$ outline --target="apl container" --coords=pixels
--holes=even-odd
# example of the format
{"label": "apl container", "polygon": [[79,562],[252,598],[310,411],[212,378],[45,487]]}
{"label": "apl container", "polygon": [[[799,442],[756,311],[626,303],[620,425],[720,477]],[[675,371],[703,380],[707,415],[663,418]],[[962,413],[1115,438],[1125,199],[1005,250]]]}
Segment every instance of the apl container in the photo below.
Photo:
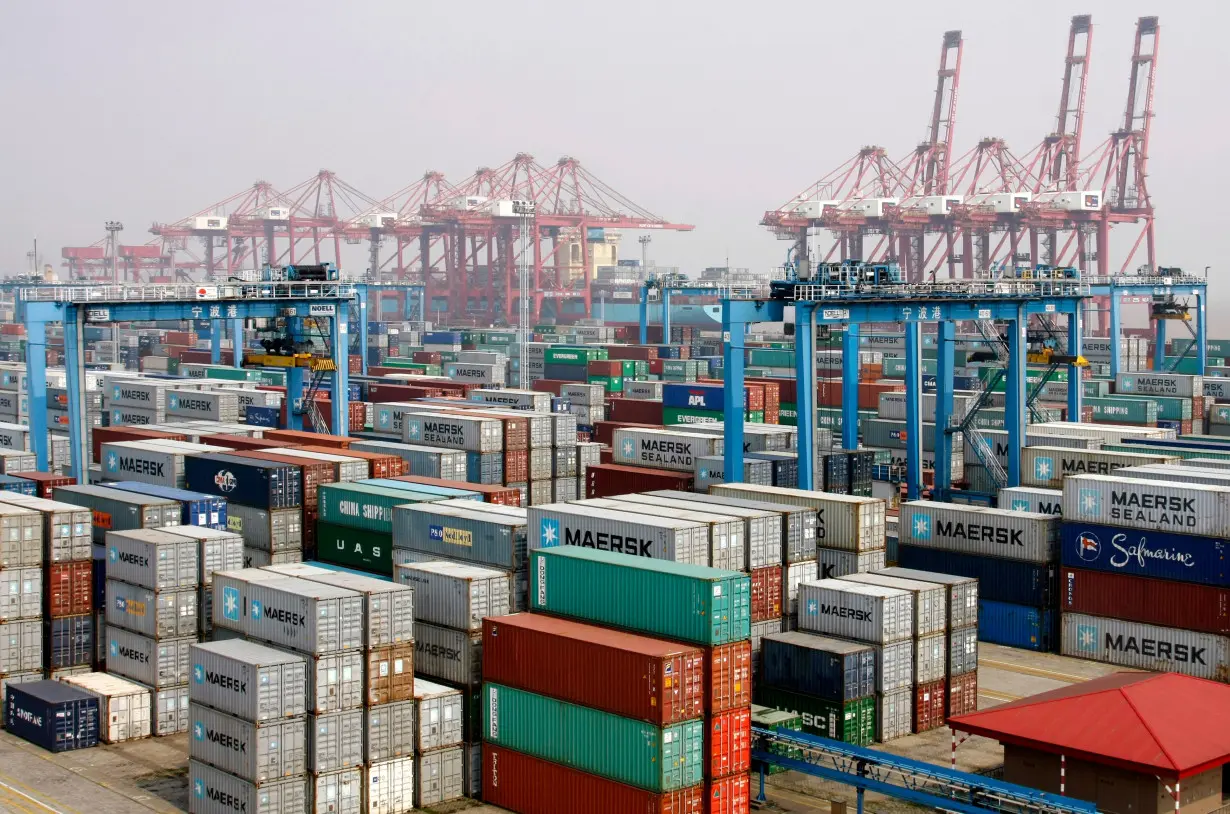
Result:
{"label": "apl container", "polygon": [[310,809],[309,784],[303,776],[274,781],[257,787],[240,778],[195,759],[189,759],[189,811],[193,814],[302,814]]}
{"label": "apl container", "polygon": [[395,582],[413,588],[416,599],[416,618],[420,621],[461,630],[481,630],[483,618],[504,616],[511,612],[511,585],[508,575],[502,571],[452,562],[438,561],[432,562],[403,564],[394,567]]}
{"label": "apl container", "polygon": [[421,753],[441,749],[462,743],[463,719],[462,693],[458,690],[417,677],[414,681],[415,715],[418,725],[417,752]]}
{"label": "apl container", "polygon": [[58,680],[83,690],[98,698],[101,724],[99,740],[106,743],[116,743],[149,737],[151,733],[151,706],[150,691],[141,685],[116,676],[103,673],[87,673],[79,675],[67,675]]}
{"label": "apl container", "polygon": [[855,573],[842,578],[846,581],[881,586],[909,591],[914,597],[914,635],[919,638],[945,632],[947,628],[948,613],[946,588],[933,582],[921,581],[888,575],[864,573]]}
{"label": "apl container", "polygon": [[533,609],[704,645],[715,645],[745,639],[750,635],[750,581],[747,575],[727,571],[570,546],[534,550],[530,556],[530,605]]}
{"label": "apl container", "polygon": [[882,500],[864,497],[830,494],[803,490],[742,484],[723,484],[712,487],[713,494],[740,497],[808,507],[817,510],[817,545],[859,552],[885,548],[885,505]]}
{"label": "apl container", "polygon": [[1143,480],[1109,476],[1084,475],[1072,477],[1064,483],[1064,519],[1070,522],[1085,522],[1136,529],[1203,536],[1223,539],[1230,535],[1230,487]]}
{"label": "apl container", "polygon": [[88,560],[92,555],[91,547],[93,543],[92,514],[88,508],[43,498],[3,491],[0,495],[0,502],[42,513],[44,543],[43,562],[48,563]]}
{"label": "apl container", "polygon": [[302,512],[297,508],[268,510],[230,502],[228,506],[228,520],[227,529],[242,536],[246,548],[257,549],[273,553],[300,550],[303,546]]}
{"label": "apl container", "polygon": [[799,585],[798,624],[800,629],[872,643],[883,644],[910,639],[914,634],[914,602],[912,593],[900,589],[855,583],[842,580],[824,580],[812,582],[803,582]]}
{"label": "apl container", "polygon": [[924,501],[913,501],[900,506],[900,544],[910,545],[1039,563],[1053,562],[1056,558],[1059,534],[1059,520],[1051,515]]}
{"label": "apl container", "polygon": [[183,505],[182,524],[223,529],[227,528],[227,502],[225,498],[181,489],[133,481],[123,481],[108,484],[108,487],[150,496],[179,501]]}
{"label": "apl container", "polygon": [[1076,613],[1064,613],[1062,619],[1062,654],[1113,664],[1162,672],[1178,672],[1202,678],[1225,682],[1230,679],[1230,637]]}
{"label": "apl container", "polygon": [[310,581],[273,574],[255,576],[252,569],[215,574],[214,620],[216,626],[238,630],[251,637],[316,655],[360,648],[364,645],[364,598],[358,592]]}
{"label": "apl container", "polygon": [[246,720],[259,722],[276,719],[295,718],[306,713],[307,662],[305,657],[241,639],[219,641],[191,645],[191,683],[194,699],[206,705]]}
{"label": "apl container", "polygon": [[560,546],[576,546],[614,552],[637,557],[657,559],[708,567],[711,557],[711,526],[698,518],[679,517],[651,506],[636,506],[615,501],[587,503],[553,504],[531,507],[527,513],[528,546],[530,550]]}
{"label": "apl container", "polygon": [[361,766],[364,761],[364,709],[354,709],[319,715],[308,715],[306,724],[307,744],[307,769],[313,773],[328,773]]}
{"label": "apl container", "polygon": [[129,531],[107,532],[105,536],[107,551],[107,574],[109,578],[157,591],[169,589],[196,587],[200,582],[199,545],[197,541],[158,529],[139,529]]}
{"label": "apl container", "polygon": [[61,682],[48,680],[35,682],[7,684],[5,688],[5,727],[10,733],[53,753],[92,747],[98,745],[100,730],[100,714],[99,701],[96,696],[81,689]]}
{"label": "apl container", "polygon": [[185,488],[225,497],[230,501],[266,509],[279,509],[299,506],[302,502],[302,485],[300,470],[292,465],[258,460],[225,454],[187,456],[185,460]]}
{"label": "apl container", "polygon": [[364,647],[373,648],[410,642],[414,639],[415,606],[413,589],[386,580],[353,573],[340,572],[307,564],[289,564],[281,566],[271,566],[270,570],[287,575],[357,592],[362,596],[365,630]]}
{"label": "apl container", "polygon": [[416,703],[413,699],[407,701],[364,707],[365,760],[369,763],[413,756],[418,738],[418,728],[416,722]]}
{"label": "apl container", "polygon": [[834,701],[847,702],[874,695],[877,689],[875,651],[870,645],[834,639],[800,631],[766,635],[762,641],[760,681],[765,685]]}
{"label": "apl container", "polygon": [[92,513],[94,544],[104,544],[106,531],[164,527],[181,524],[182,504],[169,500],[144,496],[104,487],[85,485],[54,486],[53,498],[57,501],[90,509]]}
{"label": "apl container", "polygon": [[197,604],[198,594],[196,588],[171,588],[158,591],[109,578],[106,582],[106,621],[109,626],[115,625],[145,636],[161,639],[196,635],[198,627]]}
{"label": "apl container", "polygon": [[1064,480],[1069,476],[1087,474],[1108,475],[1120,468],[1140,465],[1173,463],[1179,460],[1177,456],[1109,451],[1105,450],[1084,450],[1045,446],[1034,446],[1021,449],[1021,476],[1023,485],[1062,489]]}

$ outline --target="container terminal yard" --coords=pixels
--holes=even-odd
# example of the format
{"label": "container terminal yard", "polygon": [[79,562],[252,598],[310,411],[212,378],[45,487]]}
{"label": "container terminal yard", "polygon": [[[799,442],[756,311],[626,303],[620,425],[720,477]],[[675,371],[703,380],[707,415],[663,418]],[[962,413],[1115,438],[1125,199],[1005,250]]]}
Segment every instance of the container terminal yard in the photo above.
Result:
{"label": "container terminal yard", "polygon": [[[693,229],[639,206],[569,156],[545,165],[527,153],[454,184],[435,171],[386,198],[369,197],[328,170],[284,191],[262,182],[186,218],[154,224],[150,243],[125,245],[119,220],[97,244],[62,249],[62,267],[0,282],[0,811],[36,813],[387,814],[414,811],[712,814],[930,809],[969,814],[1213,814],[1230,793],[1230,386],[1230,344],[1209,321],[1208,276],[1160,264],[1147,168],[1160,26],[1157,16],[1136,21],[1125,114],[1099,148],[1082,139],[1094,20],[1071,17],[1056,126],[1027,154],[989,137],[959,155],[955,143],[963,32],[944,31],[927,139],[899,161],[871,145],[759,221],[788,248],[784,265],[762,274],[728,265],[690,272],[649,262],[650,234]],[[640,233],[640,260],[619,256],[625,233]],[[365,249],[362,273],[348,267],[345,246]]]}

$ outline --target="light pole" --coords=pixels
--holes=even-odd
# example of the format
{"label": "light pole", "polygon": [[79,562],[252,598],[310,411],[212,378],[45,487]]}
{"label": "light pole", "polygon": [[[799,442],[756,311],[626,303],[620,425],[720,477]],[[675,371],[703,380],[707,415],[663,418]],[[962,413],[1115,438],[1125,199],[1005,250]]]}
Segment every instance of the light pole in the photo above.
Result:
{"label": "light pole", "polygon": [[652,236],[648,234],[645,234],[638,237],[638,241],[641,245],[642,259],[642,267],[643,271],[648,268],[648,247],[652,240]]}
{"label": "light pole", "polygon": [[124,228],[122,222],[116,221],[106,221],[105,228],[108,234],[107,241],[107,247],[109,251],[113,281],[115,283],[120,283],[119,272],[118,239],[118,235]]}
{"label": "light pole", "polygon": [[531,230],[537,231],[533,225],[536,211],[535,203],[531,201],[513,201],[513,213],[519,217],[519,237],[521,245],[518,261],[519,291],[519,326],[518,333],[519,355],[518,386],[523,389],[528,389],[527,375],[528,361],[528,345],[530,334],[530,308],[529,304],[530,292],[530,270],[529,255],[535,245],[530,241],[537,240],[537,234],[531,234]]}

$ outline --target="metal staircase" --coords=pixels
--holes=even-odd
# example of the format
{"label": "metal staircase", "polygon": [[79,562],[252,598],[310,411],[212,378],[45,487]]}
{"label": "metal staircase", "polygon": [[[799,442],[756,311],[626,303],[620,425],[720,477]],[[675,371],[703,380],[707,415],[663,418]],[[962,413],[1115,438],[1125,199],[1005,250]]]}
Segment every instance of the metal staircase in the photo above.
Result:
{"label": "metal staircase", "polygon": [[324,358],[313,354],[308,367],[310,375],[303,395],[295,412],[300,415],[306,416],[314,432],[326,434],[330,431],[320,410],[316,399],[327,377],[337,369],[331,357],[329,338],[319,323],[315,323],[316,335],[313,339],[319,338],[323,346]]}

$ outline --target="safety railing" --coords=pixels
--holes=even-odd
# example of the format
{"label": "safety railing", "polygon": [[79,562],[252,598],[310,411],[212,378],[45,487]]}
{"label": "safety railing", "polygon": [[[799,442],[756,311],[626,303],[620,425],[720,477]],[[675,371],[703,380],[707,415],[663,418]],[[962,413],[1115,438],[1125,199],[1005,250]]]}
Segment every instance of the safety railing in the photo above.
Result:
{"label": "safety railing", "polygon": [[274,282],[264,283],[230,282],[217,284],[175,284],[149,285],[139,284],[84,286],[75,285],[30,287],[18,289],[18,298],[24,302],[82,303],[99,304],[232,301],[241,300],[341,300],[353,298],[355,294],[353,284],[337,282]]}

